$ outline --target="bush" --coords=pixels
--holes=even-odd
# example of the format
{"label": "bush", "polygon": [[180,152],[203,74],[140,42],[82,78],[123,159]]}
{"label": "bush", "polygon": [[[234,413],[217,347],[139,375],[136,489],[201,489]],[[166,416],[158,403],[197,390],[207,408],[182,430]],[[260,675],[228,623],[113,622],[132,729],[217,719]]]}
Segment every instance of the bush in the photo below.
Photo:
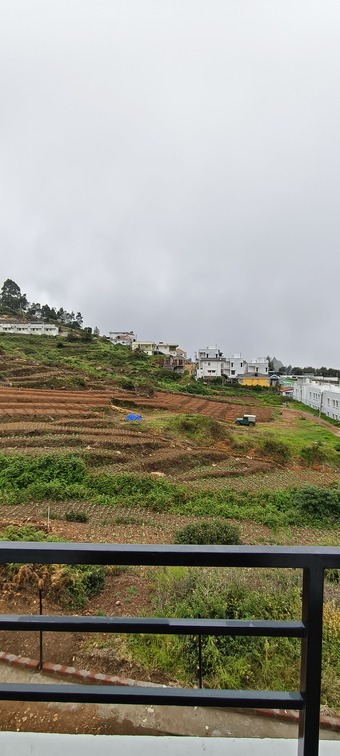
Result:
{"label": "bush", "polygon": [[48,483],[54,481],[59,484],[67,484],[82,483],[85,477],[86,471],[85,463],[81,458],[74,455],[46,455],[38,457],[13,456],[9,457],[0,453],[0,489],[4,490],[9,489],[23,489],[27,487],[31,484],[39,484]]}
{"label": "bush", "polygon": [[46,535],[43,531],[37,530],[34,526],[30,525],[20,526],[9,525],[0,532],[0,541],[14,541],[35,542],[39,542],[45,539]]}
{"label": "bush", "polygon": [[322,448],[322,443],[319,441],[312,444],[308,446],[302,447],[300,451],[300,456],[301,460],[305,462],[308,467],[313,467],[314,463],[318,464],[323,463],[326,459],[326,452],[324,448]]}
{"label": "bush", "polygon": [[88,517],[85,512],[73,510],[70,510],[65,512],[64,518],[66,521],[73,522],[84,523],[88,522]]}
{"label": "bush", "polygon": [[307,486],[295,491],[293,499],[293,503],[300,509],[303,514],[308,516],[312,524],[319,524],[335,523],[339,522],[340,514],[340,491],[334,488],[330,489],[322,488],[311,486]]}
{"label": "bush", "polygon": [[175,539],[175,543],[180,544],[199,544],[203,545],[208,544],[219,545],[240,544],[240,529],[232,524],[227,523],[223,520],[215,520],[209,522],[205,521],[190,524],[179,530],[176,534]]}
{"label": "bush", "polygon": [[266,456],[270,457],[278,463],[283,465],[287,464],[291,456],[291,453],[289,448],[285,443],[271,438],[267,438],[262,441],[259,446],[259,450]]}
{"label": "bush", "polygon": [[185,414],[171,419],[166,428],[170,431],[175,431],[195,440],[206,444],[215,440],[226,440],[229,436],[226,426],[214,418],[201,415],[189,414]]}
{"label": "bush", "polygon": [[[103,590],[105,581],[106,567],[94,565],[33,565],[3,564],[0,569],[0,584],[12,585],[16,590],[28,584],[43,587],[46,592],[51,592],[60,598],[61,603],[71,607],[82,608],[90,597]],[[47,535],[42,531],[35,528],[31,525],[26,525],[21,527],[9,526],[0,532],[0,541],[59,542],[64,540],[54,536]]]}

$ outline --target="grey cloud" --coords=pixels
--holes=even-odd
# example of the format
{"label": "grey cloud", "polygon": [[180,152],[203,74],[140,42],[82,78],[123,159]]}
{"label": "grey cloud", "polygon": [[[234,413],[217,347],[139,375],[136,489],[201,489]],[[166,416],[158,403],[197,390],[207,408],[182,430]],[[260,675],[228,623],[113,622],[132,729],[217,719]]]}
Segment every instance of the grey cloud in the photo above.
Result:
{"label": "grey cloud", "polygon": [[0,237],[4,278],[13,277],[33,300],[43,300],[84,312],[87,321],[105,331],[128,327],[135,329],[140,337],[160,339],[177,338],[191,353],[200,346],[215,342],[228,352],[242,350],[246,355],[274,353],[285,362],[340,365],[336,333],[339,327],[339,227],[340,109],[338,93],[340,66],[339,36],[340,6],[332,0],[237,0],[186,0],[169,2],[129,0],[50,0],[2,0],[0,35],[0,200]]}

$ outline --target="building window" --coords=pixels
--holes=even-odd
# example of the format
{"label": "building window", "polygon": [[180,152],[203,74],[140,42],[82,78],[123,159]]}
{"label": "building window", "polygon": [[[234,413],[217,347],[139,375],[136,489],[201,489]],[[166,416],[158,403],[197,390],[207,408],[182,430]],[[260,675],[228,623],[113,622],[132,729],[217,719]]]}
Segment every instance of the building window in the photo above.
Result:
{"label": "building window", "polygon": [[327,399],[328,406],[330,406],[330,398]]}
{"label": "building window", "polygon": [[235,375],[235,370],[231,370],[231,375]]}

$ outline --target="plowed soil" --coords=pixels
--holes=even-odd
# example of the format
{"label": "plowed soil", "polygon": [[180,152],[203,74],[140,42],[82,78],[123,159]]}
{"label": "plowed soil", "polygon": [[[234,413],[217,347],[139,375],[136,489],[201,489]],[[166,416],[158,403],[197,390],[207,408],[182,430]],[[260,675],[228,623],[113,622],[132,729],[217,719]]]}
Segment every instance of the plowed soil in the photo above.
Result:
{"label": "plowed soil", "polygon": [[236,417],[245,414],[256,414],[258,422],[268,422],[273,419],[273,414],[271,409],[255,403],[236,403],[197,398],[186,395],[157,392],[151,397],[146,397],[121,391],[68,391],[29,389],[9,387],[0,387],[0,418],[6,415],[22,415],[27,414],[39,416],[45,415],[66,416],[75,413],[83,414],[96,407],[107,407],[116,400],[132,407],[136,406],[140,407],[159,408],[174,412],[201,414],[225,421],[234,422]]}

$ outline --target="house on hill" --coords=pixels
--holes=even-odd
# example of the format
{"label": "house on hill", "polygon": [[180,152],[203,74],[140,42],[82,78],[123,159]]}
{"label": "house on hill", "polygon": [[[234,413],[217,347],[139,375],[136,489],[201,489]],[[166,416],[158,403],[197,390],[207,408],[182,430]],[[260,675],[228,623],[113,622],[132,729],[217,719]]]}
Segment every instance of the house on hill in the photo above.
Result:
{"label": "house on hill", "polygon": [[0,321],[0,333],[6,333],[22,335],[38,335],[57,336],[59,333],[59,329],[57,326],[47,323],[42,322],[26,323],[21,321],[19,322]]}
{"label": "house on hill", "polygon": [[112,343],[116,345],[120,345],[127,346],[131,348],[132,343],[136,342],[137,338],[133,331],[129,331],[125,332],[109,332],[109,338]]}

